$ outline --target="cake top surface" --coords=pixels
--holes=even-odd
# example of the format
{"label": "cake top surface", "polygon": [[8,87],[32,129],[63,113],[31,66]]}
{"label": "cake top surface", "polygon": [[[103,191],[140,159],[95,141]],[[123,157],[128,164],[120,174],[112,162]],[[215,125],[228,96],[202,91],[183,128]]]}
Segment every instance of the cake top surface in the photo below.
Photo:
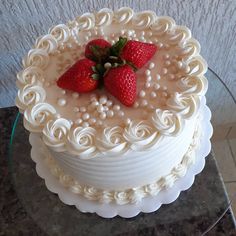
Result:
{"label": "cake top surface", "polygon": [[[151,11],[146,11],[135,13],[132,9],[125,7],[115,11],[108,9],[103,9],[95,13],[85,13],[67,24],[60,24],[50,29],[48,34],[37,39],[33,49],[31,49],[23,60],[23,70],[17,76],[18,95],[15,102],[24,115],[24,125],[30,132],[42,132],[44,142],[56,151],[68,151],[83,158],[91,158],[97,155],[98,153],[112,155],[124,153],[131,149],[137,151],[148,150],[158,144],[159,140],[165,136],[174,136],[179,134],[188,120],[195,116],[198,110],[201,98],[207,90],[207,81],[204,76],[207,66],[203,58],[199,55],[200,49],[199,43],[191,37],[191,33],[188,28],[176,25],[173,19],[169,17],[160,17]],[[113,44],[118,41],[120,36],[139,41],[155,44],[158,50],[147,64],[136,72],[137,82],[137,94],[135,104],[131,107],[126,107],[104,89],[97,89],[89,93],[79,93],[59,88],[56,82],[60,76],[78,60],[84,57],[85,46],[92,39],[102,38]]]}

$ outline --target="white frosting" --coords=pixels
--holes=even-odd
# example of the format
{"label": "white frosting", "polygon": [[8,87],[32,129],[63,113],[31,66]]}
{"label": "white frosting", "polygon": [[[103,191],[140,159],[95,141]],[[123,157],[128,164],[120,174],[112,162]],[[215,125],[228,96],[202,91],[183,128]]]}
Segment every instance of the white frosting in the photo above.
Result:
{"label": "white frosting", "polygon": [[[145,11],[136,13],[128,7],[123,7],[114,12],[106,7],[95,13],[85,13],[67,24],[61,24],[51,28],[47,35],[38,38],[34,47],[23,60],[24,69],[17,75],[18,80],[17,84],[20,89],[16,101],[17,106],[24,112],[24,125],[32,132],[44,132],[53,124],[55,117],[63,117],[68,122],[72,121],[74,123],[64,135],[59,146],[65,148],[68,152],[81,158],[94,158],[97,154],[108,155],[123,154],[130,150],[137,151],[147,151],[152,148],[158,146],[159,141],[167,136],[178,136],[184,128],[186,119],[191,119],[198,112],[200,97],[206,93],[207,83],[204,74],[207,68],[206,62],[199,56],[200,46],[198,42],[192,38],[190,30],[182,26],[177,26],[171,17],[157,17],[153,11]],[[144,90],[145,97],[139,97],[132,109],[121,106],[120,110],[116,112],[117,101],[110,97],[108,101],[115,105],[98,104],[98,107],[86,103],[88,96],[84,94],[72,99],[70,93],[61,93],[54,80],[78,58],[78,54],[84,51],[84,44],[91,38],[103,37],[114,43],[121,34],[145,42],[149,41],[156,44],[160,48],[152,60],[154,66],[138,71],[136,77],[143,77],[145,69],[149,80],[145,85],[142,79],[138,79],[138,91]],[[79,104],[86,109],[90,119],[84,119],[83,110],[71,111]],[[47,138],[47,145],[51,146],[55,137]],[[102,92],[96,91],[96,96],[100,96]],[[57,123],[64,129],[63,123]],[[158,83],[151,79],[158,78]],[[54,149],[60,151],[60,147]],[[98,110],[100,106],[103,111]]]}

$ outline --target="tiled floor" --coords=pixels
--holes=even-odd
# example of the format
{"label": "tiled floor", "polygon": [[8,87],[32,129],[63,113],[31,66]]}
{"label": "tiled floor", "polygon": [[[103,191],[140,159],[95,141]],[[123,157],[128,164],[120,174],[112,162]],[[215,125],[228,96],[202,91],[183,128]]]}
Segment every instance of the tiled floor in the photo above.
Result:
{"label": "tiled floor", "polygon": [[[215,154],[218,166],[224,181],[228,194],[230,201],[231,199],[232,207],[233,211],[236,218],[236,126],[232,127],[226,132],[227,131],[218,132],[213,138],[212,145],[213,143],[213,150]],[[219,136],[219,133],[223,134]]]}

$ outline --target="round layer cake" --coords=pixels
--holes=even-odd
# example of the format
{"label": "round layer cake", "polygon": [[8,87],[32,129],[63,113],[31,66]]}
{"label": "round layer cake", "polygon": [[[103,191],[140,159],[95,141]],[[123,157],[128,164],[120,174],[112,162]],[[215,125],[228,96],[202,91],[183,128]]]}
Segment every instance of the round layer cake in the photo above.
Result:
{"label": "round layer cake", "polygon": [[[132,9],[125,7],[115,11],[108,9],[103,9],[95,13],[85,13],[67,24],[61,24],[51,28],[48,34],[37,39],[35,45],[23,60],[23,70],[17,74],[17,84],[19,88],[16,104],[24,115],[24,125],[26,129],[38,136],[47,154],[46,162],[51,171],[68,189],[89,199],[104,202],[114,202],[118,204],[135,203],[141,200],[145,196],[158,194],[161,190],[172,186],[177,179],[184,175],[189,166],[193,163],[195,158],[194,151],[199,139],[200,133],[199,121],[201,100],[207,89],[207,81],[204,75],[207,68],[206,63],[199,54],[200,46],[198,42],[192,38],[190,30],[183,26],[176,25],[173,19],[169,17],[156,16],[153,11],[146,11],[135,13]],[[123,104],[103,87],[87,93],[80,93],[60,88],[57,84],[58,79],[76,62],[85,57],[84,53],[87,43],[94,39],[103,39],[114,45],[121,37],[132,40],[156,45],[157,50],[154,56],[140,69],[136,71],[136,95],[134,104],[128,107]]]}

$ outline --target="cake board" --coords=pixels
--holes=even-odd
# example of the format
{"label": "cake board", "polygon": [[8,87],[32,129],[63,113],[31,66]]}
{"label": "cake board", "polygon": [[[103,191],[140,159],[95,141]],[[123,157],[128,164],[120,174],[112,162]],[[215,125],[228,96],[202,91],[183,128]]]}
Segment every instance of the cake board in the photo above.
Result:
{"label": "cake board", "polygon": [[31,158],[36,164],[36,172],[41,178],[45,180],[46,187],[52,192],[58,194],[59,199],[64,203],[68,205],[74,205],[80,211],[86,213],[95,213],[100,216],[106,218],[111,218],[118,216],[125,218],[129,218],[134,217],[141,212],[146,213],[150,213],[158,210],[162,204],[169,204],[175,201],[178,197],[181,191],[189,189],[192,185],[196,175],[200,173],[203,169],[205,164],[205,157],[210,153],[211,147],[210,139],[214,130],[210,122],[211,116],[211,111],[207,106],[205,97],[203,97],[201,103],[201,117],[200,121],[201,133],[201,138],[198,146],[196,150],[196,159],[194,164],[187,170],[186,175],[177,180],[172,187],[161,191],[155,196],[149,196],[144,198],[137,204],[131,204],[119,205],[112,203],[101,203],[88,200],[83,197],[71,192],[65,187],[51,174],[49,169],[44,161],[44,154],[37,136],[31,133],[29,139],[32,146],[31,153]]}

